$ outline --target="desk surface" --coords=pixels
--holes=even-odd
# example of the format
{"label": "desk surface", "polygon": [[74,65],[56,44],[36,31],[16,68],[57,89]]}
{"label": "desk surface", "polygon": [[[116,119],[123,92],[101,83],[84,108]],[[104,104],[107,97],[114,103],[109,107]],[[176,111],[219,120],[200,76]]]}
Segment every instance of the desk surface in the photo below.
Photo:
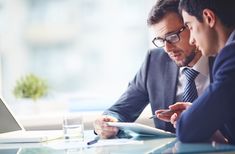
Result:
{"label": "desk surface", "polygon": [[59,140],[50,141],[42,143],[8,144],[0,144],[0,153],[9,154],[68,154],[84,154],[88,153],[101,154],[109,154],[113,153],[118,154],[129,154],[160,153],[212,153],[216,152],[227,153],[235,153],[235,146],[229,145],[224,145],[215,143],[209,144],[202,143],[194,144],[184,144],[179,142],[174,138],[169,138],[147,137],[140,137],[136,136],[132,138],[136,141],[140,141],[136,144],[132,144],[112,145],[100,146],[86,147],[82,146],[88,141],[89,141],[95,137],[92,131],[85,131],[85,141],[81,143],[82,142],[65,142],[63,139]]}

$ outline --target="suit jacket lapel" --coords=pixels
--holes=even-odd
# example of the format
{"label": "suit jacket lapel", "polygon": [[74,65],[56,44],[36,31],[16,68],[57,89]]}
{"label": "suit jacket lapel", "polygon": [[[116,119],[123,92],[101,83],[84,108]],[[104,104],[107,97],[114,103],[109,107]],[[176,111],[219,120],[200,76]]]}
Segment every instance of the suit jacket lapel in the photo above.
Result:
{"label": "suit jacket lapel", "polygon": [[[168,106],[174,103],[175,103],[176,99],[176,94],[178,79],[179,68],[178,67],[171,59],[165,67],[167,67],[163,70],[165,70],[164,74],[165,78],[165,83],[163,84],[164,88],[164,94],[165,108],[168,108]],[[166,72],[171,72],[169,73]]]}

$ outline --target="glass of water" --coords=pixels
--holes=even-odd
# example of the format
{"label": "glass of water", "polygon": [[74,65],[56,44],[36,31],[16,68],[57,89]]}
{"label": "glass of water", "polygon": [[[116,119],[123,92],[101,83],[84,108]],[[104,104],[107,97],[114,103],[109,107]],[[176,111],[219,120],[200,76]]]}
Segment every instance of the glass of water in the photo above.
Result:
{"label": "glass of water", "polygon": [[63,123],[64,139],[69,140],[83,141],[84,139],[84,129],[83,118],[82,114],[66,114],[65,116],[64,114]]}

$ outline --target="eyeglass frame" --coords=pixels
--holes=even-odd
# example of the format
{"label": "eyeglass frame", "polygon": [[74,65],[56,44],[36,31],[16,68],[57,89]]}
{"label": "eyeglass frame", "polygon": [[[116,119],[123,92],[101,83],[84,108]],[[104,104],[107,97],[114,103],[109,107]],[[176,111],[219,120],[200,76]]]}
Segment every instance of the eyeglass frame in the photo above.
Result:
{"label": "eyeglass frame", "polygon": [[[165,42],[167,42],[171,44],[172,44],[176,43],[180,41],[180,37],[179,34],[184,31],[184,30],[188,27],[184,26],[183,27],[179,29],[179,30],[166,36],[165,37],[165,38],[159,38],[161,37],[156,38],[156,36],[152,41],[152,43],[157,47],[164,47],[165,46]],[[177,36],[178,39],[175,41],[173,41],[173,42],[166,38],[171,37],[175,35],[176,36]],[[161,46],[160,44],[160,46],[155,43],[156,40],[161,40],[163,42]]]}

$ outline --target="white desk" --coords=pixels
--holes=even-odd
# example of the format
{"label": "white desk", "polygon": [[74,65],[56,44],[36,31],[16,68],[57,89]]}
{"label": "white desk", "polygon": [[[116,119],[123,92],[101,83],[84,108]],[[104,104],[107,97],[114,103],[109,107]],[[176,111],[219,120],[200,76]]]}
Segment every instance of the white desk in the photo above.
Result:
{"label": "white desk", "polygon": [[[0,153],[9,154],[67,154],[98,154],[133,154],[156,153],[212,153],[216,152],[227,153],[235,153],[235,146],[230,145],[212,144],[208,143],[208,144],[203,143],[197,144],[184,144],[179,142],[174,138],[169,138],[147,137],[135,137],[134,140],[138,141],[142,141],[142,143],[135,144],[115,145],[104,146],[84,147],[80,146],[80,144],[78,141],[77,145],[71,142],[72,146],[66,143],[67,145],[63,147],[55,148],[55,143],[63,143],[64,139],[51,141],[45,143],[33,144],[34,143],[28,144],[18,144],[4,145],[0,144]],[[85,142],[86,142],[94,138],[95,136],[91,130],[89,131],[85,131]]]}

